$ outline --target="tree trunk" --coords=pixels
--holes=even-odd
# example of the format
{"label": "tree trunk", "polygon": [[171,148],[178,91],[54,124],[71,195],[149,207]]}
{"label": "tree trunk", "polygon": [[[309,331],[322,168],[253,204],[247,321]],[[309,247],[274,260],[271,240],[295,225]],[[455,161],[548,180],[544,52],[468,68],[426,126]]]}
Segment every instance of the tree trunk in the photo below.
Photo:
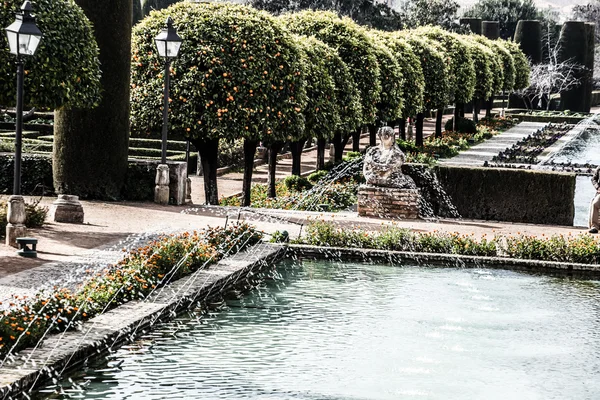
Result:
{"label": "tree trunk", "polygon": [[360,150],[360,139],[362,132],[362,127],[360,127],[352,133],[353,142],[352,145],[352,150],[356,152],[359,152]]}
{"label": "tree trunk", "polygon": [[377,133],[378,129],[377,129],[376,125],[372,124],[368,126],[369,134],[369,144],[372,148],[373,147],[377,145]]}
{"label": "tree trunk", "polygon": [[205,194],[205,204],[218,205],[219,198],[218,197],[217,175],[218,159],[218,155],[219,139],[211,139],[207,140],[195,139],[190,139],[191,143],[199,150],[199,153],[203,170],[203,175]]}
{"label": "tree trunk", "polygon": [[57,192],[78,195],[83,198],[116,199],[120,197],[126,178],[128,163],[131,43],[132,0],[75,0],[95,27],[94,32],[99,48],[99,56],[102,72],[101,81],[103,96],[99,106],[93,109],[60,109],[55,112],[53,159],[54,186]]}
{"label": "tree trunk", "polygon": [[316,170],[320,170],[324,169],[325,163],[325,147],[327,143],[327,140],[322,138],[318,138],[317,141],[317,161]]}
{"label": "tree trunk", "polygon": [[494,96],[490,96],[489,100],[487,101],[486,108],[486,118],[490,119],[491,117],[492,119],[492,113],[494,98]]}
{"label": "tree trunk", "polygon": [[416,117],[416,127],[415,144],[418,146],[423,146],[424,141],[423,128],[424,118],[424,114],[422,113],[418,113]]}
{"label": "tree trunk", "polygon": [[475,122],[477,124],[479,122],[478,117],[479,119],[480,103],[480,99],[479,101],[478,99],[473,101],[473,122]]}
{"label": "tree trunk", "polygon": [[435,138],[441,138],[442,136],[442,131],[443,113],[444,109],[438,109],[436,113]]}
{"label": "tree trunk", "polygon": [[306,139],[304,139],[295,142],[291,142],[290,147],[292,155],[292,172],[291,170],[292,175],[301,176],[301,159],[303,147],[306,142]]}
{"label": "tree trunk", "polygon": [[406,140],[406,120],[405,118],[401,118],[399,121],[399,129],[400,137],[402,140]]}
{"label": "tree trunk", "polygon": [[343,158],[343,152],[352,134],[347,134],[343,135],[343,137],[341,133],[336,133],[333,138],[334,152],[334,162],[337,163],[341,162]]}
{"label": "tree trunk", "polygon": [[244,207],[249,207],[251,204],[251,192],[252,178],[254,166],[254,159],[258,142],[257,140],[244,139],[244,172],[243,179],[242,198],[241,205]]}
{"label": "tree trunk", "polygon": [[462,104],[456,102],[454,112],[453,129],[456,133],[458,130],[458,122],[461,117],[461,110],[463,109]]}
{"label": "tree trunk", "polygon": [[284,143],[282,142],[273,142],[269,147],[269,152],[268,175],[268,198],[276,198],[276,174],[277,156],[279,152],[282,148]]}

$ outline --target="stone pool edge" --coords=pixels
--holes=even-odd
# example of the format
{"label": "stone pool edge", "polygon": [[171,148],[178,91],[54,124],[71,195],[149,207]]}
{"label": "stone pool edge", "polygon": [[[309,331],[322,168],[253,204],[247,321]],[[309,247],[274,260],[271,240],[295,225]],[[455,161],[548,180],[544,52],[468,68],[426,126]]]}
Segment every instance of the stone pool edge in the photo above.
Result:
{"label": "stone pool edge", "polygon": [[392,263],[401,263],[406,261],[415,262],[419,264],[432,264],[453,267],[457,265],[467,268],[482,267],[498,269],[504,269],[566,275],[572,274],[582,277],[600,277],[600,265],[577,263],[568,263],[553,261],[532,260],[503,257],[474,256],[442,253],[423,253],[387,250],[329,247],[294,244],[290,244],[285,257],[298,257],[311,259],[355,261],[370,262],[374,261]]}
{"label": "stone pool edge", "polygon": [[84,362],[89,358],[100,355],[147,328],[156,321],[170,319],[197,301],[209,302],[222,292],[235,287],[239,283],[286,257],[286,247],[274,244],[260,243],[247,250],[225,258],[205,269],[199,270],[167,285],[143,301],[131,301],[93,318],[85,322],[80,330],[51,335],[34,351],[29,348],[19,352],[15,360],[0,368],[0,397],[3,399],[21,396],[23,392],[37,389],[53,377],[53,371],[69,370]]}

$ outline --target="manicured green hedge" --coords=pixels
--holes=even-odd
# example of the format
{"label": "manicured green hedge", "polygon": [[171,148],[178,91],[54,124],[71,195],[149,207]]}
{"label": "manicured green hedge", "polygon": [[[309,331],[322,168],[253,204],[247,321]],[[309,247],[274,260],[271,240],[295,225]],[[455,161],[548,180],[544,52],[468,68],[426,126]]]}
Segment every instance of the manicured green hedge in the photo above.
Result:
{"label": "manicured green hedge", "polygon": [[513,169],[436,166],[436,171],[438,178],[446,191],[452,199],[460,214],[465,218],[502,221],[572,226],[574,211],[575,174],[559,173]]}
{"label": "manicured green hedge", "polygon": [[[22,193],[25,195],[33,195],[50,194],[54,193],[52,174],[52,161],[50,156],[25,154],[22,158],[22,172],[21,176],[22,186]],[[14,155],[9,153],[0,153],[0,193],[7,194],[12,193],[14,172]]]}

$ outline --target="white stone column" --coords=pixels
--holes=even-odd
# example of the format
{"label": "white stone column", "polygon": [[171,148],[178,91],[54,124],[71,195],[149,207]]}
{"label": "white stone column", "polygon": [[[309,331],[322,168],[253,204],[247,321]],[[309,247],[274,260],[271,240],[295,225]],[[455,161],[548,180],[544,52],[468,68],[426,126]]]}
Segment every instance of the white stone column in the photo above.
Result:
{"label": "white stone column", "polygon": [[26,236],[27,232],[25,225],[26,215],[24,198],[19,195],[12,195],[8,200],[8,213],[7,217],[8,223],[6,229],[6,245],[7,245],[17,248],[16,238]]}
{"label": "white stone column", "polygon": [[170,182],[169,173],[169,168],[167,164],[159,164],[157,168],[157,173],[155,183],[156,183],[155,190],[155,195],[154,202],[160,204],[164,205],[168,205],[169,201],[169,186]]}

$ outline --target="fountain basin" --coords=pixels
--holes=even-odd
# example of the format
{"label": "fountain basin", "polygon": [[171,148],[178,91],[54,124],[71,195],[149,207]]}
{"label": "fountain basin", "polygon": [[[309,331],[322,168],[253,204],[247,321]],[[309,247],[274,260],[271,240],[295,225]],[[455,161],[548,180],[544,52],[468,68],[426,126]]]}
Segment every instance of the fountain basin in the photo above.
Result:
{"label": "fountain basin", "polygon": [[398,267],[340,262],[288,261],[278,265],[274,273],[249,295],[229,297],[219,310],[206,315],[192,312],[165,324],[113,355],[110,361],[85,367],[61,384],[66,392],[88,399],[155,398],[349,399],[354,398],[379,400],[418,397],[446,399],[501,398],[593,398],[600,395],[600,385],[594,375],[600,366],[595,350],[600,344],[595,306],[598,300],[598,282],[559,279],[503,270],[417,267]]}

